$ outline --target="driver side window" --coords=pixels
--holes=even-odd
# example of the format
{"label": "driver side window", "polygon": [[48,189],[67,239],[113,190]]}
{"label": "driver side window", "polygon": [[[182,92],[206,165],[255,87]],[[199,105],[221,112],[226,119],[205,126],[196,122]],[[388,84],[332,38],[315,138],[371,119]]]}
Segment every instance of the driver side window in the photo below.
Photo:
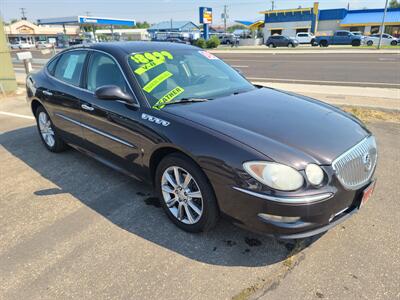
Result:
{"label": "driver side window", "polygon": [[128,87],[123,75],[116,62],[112,58],[105,54],[97,52],[94,52],[91,56],[88,69],[87,82],[87,89],[94,92],[98,88],[105,85],[115,85],[121,88],[123,92],[128,92]]}

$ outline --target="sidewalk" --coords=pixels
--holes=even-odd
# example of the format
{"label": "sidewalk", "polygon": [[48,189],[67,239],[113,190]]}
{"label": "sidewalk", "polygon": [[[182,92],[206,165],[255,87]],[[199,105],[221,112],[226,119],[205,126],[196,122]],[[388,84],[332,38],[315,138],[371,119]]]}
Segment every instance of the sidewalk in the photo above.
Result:
{"label": "sidewalk", "polygon": [[252,82],[255,84],[295,93],[307,96],[335,105],[341,105],[356,106],[370,108],[392,110],[400,111],[400,89],[377,88],[365,87],[340,86],[324,85],[296,84],[289,83]]}

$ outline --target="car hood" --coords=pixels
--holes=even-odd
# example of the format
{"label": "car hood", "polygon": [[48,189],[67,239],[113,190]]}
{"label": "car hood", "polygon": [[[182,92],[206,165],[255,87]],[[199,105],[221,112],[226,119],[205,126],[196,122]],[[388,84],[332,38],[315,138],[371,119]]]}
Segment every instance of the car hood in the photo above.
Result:
{"label": "car hood", "polygon": [[340,110],[316,100],[267,88],[261,88],[244,93],[220,98],[206,102],[194,103],[166,106],[164,110],[217,131],[253,148],[275,161],[289,164],[301,170],[308,163],[313,162],[324,165],[331,164],[333,160],[367,136],[369,132],[358,120]]}

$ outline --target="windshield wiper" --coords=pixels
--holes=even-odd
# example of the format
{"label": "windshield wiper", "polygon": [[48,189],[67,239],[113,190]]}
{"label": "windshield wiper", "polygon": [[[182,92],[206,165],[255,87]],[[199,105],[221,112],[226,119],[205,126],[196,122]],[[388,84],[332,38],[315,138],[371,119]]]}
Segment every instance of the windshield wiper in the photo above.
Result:
{"label": "windshield wiper", "polygon": [[164,103],[161,103],[157,105],[154,105],[154,107],[161,107],[166,105],[175,104],[183,103],[194,102],[206,102],[213,99],[199,98],[183,98],[181,99],[172,101]]}

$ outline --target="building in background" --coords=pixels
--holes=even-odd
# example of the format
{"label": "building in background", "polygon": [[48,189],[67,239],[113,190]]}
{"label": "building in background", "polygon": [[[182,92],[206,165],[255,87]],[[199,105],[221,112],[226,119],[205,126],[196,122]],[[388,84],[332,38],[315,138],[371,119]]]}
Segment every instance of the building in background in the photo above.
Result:
{"label": "building in background", "polygon": [[[374,34],[380,32],[384,9],[374,9],[350,10],[343,8],[319,10],[319,2],[315,2],[313,7],[277,10],[270,10],[261,12],[264,16],[264,20],[255,22],[237,21],[237,22],[247,26],[251,29],[263,28],[264,39],[267,39],[270,35],[279,34],[290,36],[294,36],[300,32],[311,32],[317,35],[329,35],[338,30],[359,31],[366,35]],[[397,37],[400,35],[400,8],[388,9],[385,22],[384,32]]]}
{"label": "building in background", "polygon": [[174,21],[164,21],[153,25],[147,29],[152,39],[160,40],[164,40],[171,37],[175,37],[184,39],[189,40],[194,40],[200,38],[200,29],[197,25],[190,21]]}
{"label": "building in background", "polygon": [[99,41],[111,40],[122,41],[145,41],[150,40],[150,35],[147,29],[138,29],[134,28],[136,29],[114,29],[113,31],[110,29],[102,29],[96,30],[96,33],[98,37]]}
{"label": "building in background", "polygon": [[[30,44],[34,44],[38,41],[44,41],[48,42],[49,40],[57,38],[58,35],[64,33],[64,28],[59,25],[37,25],[33,23],[26,20],[20,20],[9,25],[5,26],[4,30],[9,42],[10,43],[25,42]],[[79,26],[65,26],[65,33],[68,37],[73,38],[77,37],[80,31]]]}

